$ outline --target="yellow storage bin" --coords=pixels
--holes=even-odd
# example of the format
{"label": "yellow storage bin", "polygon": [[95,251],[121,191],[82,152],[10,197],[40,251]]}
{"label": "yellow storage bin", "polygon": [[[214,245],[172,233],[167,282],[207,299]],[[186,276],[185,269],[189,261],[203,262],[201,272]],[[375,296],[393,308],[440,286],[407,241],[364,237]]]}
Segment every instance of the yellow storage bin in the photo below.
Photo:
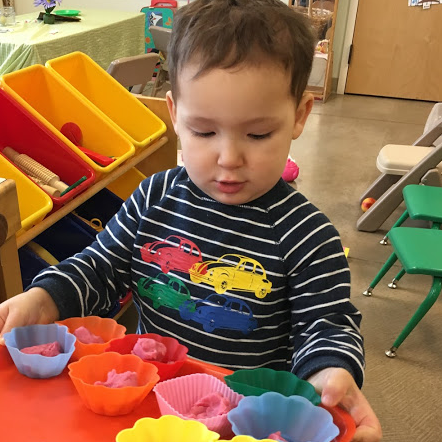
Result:
{"label": "yellow storage bin", "polygon": [[14,180],[16,184],[22,229],[17,233],[18,235],[29,229],[42,220],[53,208],[53,202],[49,195],[47,194],[16,167],[12,164],[0,153],[0,177]]}
{"label": "yellow storage bin", "polygon": [[[135,149],[132,143],[91,105],[88,101],[72,91],[61,79],[48,69],[41,65],[34,65],[2,76],[0,86],[10,95],[59,137],[78,155],[95,170],[97,176],[111,171],[127,159],[134,155]],[[100,154],[116,158],[109,166],[100,166],[87,156],[80,150],[59,131],[66,122],[74,122],[80,127],[83,135],[83,147],[87,148]]]}
{"label": "yellow storage bin", "polygon": [[75,52],[50,60],[46,63],[46,67],[56,73],[99,109],[114,123],[137,148],[146,146],[161,136],[166,130],[166,125],[134,96],[87,55],[80,52]]}
{"label": "yellow storage bin", "polygon": [[131,195],[138,187],[141,182],[147,177],[134,167],[108,185],[106,188],[115,194],[123,200],[127,200]]}

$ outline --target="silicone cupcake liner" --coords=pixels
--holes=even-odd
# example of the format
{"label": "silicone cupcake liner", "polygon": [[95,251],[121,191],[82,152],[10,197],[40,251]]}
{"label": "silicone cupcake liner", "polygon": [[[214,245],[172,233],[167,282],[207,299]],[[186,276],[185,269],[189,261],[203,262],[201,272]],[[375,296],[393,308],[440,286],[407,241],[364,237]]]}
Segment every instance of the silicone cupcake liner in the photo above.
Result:
{"label": "silicone cupcake liner", "polygon": [[312,384],[304,380],[302,380],[292,373],[285,371],[278,371],[267,368],[259,368],[250,370],[239,370],[230,375],[225,376],[225,382],[235,391],[246,396],[259,396],[266,392],[273,391],[286,396],[298,395],[306,398],[315,405],[318,405],[321,401],[320,397],[316,392]]}
{"label": "silicone cupcake liner", "polygon": [[[169,414],[177,416],[183,419],[191,419],[186,415],[197,401],[211,393],[220,393],[223,397],[227,398],[235,408],[243,396],[233,391],[224,383],[215,377],[207,374],[198,373],[188,375],[161,382],[154,387],[154,389],[161,414],[165,415]],[[227,418],[227,413],[222,415],[200,419],[194,419],[204,424],[209,430],[214,431],[223,436],[231,433],[231,426]]]}
{"label": "silicone cupcake liner", "polygon": [[85,344],[77,340],[75,346],[75,350],[72,356],[73,361],[77,360],[84,356],[103,353],[108,346],[110,341],[116,338],[120,338],[124,336],[126,331],[125,327],[117,323],[114,319],[108,318],[103,318],[96,316],[88,316],[86,317],[75,317],[56,322],[57,324],[66,325],[68,328],[70,333],[74,333],[77,328],[83,326],[95,335],[100,336],[105,342],[103,343]]}
{"label": "silicone cupcake liner", "polygon": [[[5,333],[4,337],[7,348],[19,372],[31,378],[47,378],[59,375],[64,369],[75,349],[75,336],[69,333],[67,327],[55,324],[44,325],[40,324],[14,328],[11,332]],[[61,347],[62,351],[59,355],[51,357],[44,356],[37,354],[26,354],[19,351],[23,348],[37,345],[50,343],[58,341]]]}
{"label": "silicone cupcake liner", "polygon": [[123,430],[119,432],[116,438],[116,442],[139,442],[143,441],[156,442],[216,442],[219,438],[219,434],[211,431],[204,425],[199,422],[191,420],[184,420],[176,416],[168,415],[163,416],[158,419],[148,418],[139,419],[132,428]]}
{"label": "silicone cupcake liner", "polygon": [[216,442],[274,442],[274,440],[270,439],[262,439],[259,441],[256,439],[250,436],[242,435],[238,435],[240,436],[236,436],[229,440],[220,440]]}
{"label": "silicone cupcake liner", "polygon": [[326,410],[313,404],[305,398],[300,396],[293,396],[287,397],[275,392],[267,392],[260,396],[249,396],[240,401],[239,405],[228,413],[228,419],[232,425],[232,429],[235,435],[248,435],[258,439],[267,438],[270,434],[280,431],[283,438],[287,440],[299,442],[329,442],[339,435],[339,429],[333,422],[332,415]]}
{"label": "silicone cupcake liner", "polygon": [[[69,375],[85,406],[96,413],[109,416],[123,415],[131,412],[143,401],[159,379],[156,366],[144,362],[135,355],[122,355],[112,352],[98,354],[82,357],[79,361],[69,364]],[[106,381],[108,372],[114,369],[118,373],[133,371],[137,373],[139,386],[131,386],[119,388],[111,388],[100,385],[93,385],[97,381]]]}
{"label": "silicone cupcake liner", "polygon": [[145,334],[129,334],[119,339],[113,340],[105,351],[113,351],[122,354],[130,354],[138,339],[143,338],[153,339],[165,345],[167,350],[164,360],[164,362],[152,361],[145,361],[155,365],[158,369],[158,374],[160,377],[160,382],[172,378],[173,378],[186,361],[188,348],[181,344],[175,338],[161,336],[153,333],[149,333]]}

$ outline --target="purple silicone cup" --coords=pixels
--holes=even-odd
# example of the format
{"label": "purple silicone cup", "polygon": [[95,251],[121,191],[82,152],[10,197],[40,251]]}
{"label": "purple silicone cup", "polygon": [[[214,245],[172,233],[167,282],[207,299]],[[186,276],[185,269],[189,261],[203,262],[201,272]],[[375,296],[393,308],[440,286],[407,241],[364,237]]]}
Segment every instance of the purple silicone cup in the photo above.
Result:
{"label": "purple silicone cup", "polygon": [[[17,327],[4,335],[5,343],[13,361],[19,372],[28,377],[41,379],[53,377],[58,375],[63,371],[75,349],[75,345],[76,337],[68,332],[68,327],[55,324],[50,324],[46,325],[40,324],[21,327]],[[37,354],[26,354],[19,351],[23,348],[43,344],[59,341],[62,351],[59,355],[52,357],[48,357]]]}
{"label": "purple silicone cup", "polygon": [[270,434],[280,431],[283,438],[290,442],[329,442],[339,435],[339,429],[333,422],[332,415],[325,409],[315,406],[307,399],[301,396],[287,396],[274,392],[267,392],[260,396],[249,396],[242,399],[236,408],[232,409],[227,416],[232,425],[232,429],[235,435],[249,435],[259,440],[268,438]]}

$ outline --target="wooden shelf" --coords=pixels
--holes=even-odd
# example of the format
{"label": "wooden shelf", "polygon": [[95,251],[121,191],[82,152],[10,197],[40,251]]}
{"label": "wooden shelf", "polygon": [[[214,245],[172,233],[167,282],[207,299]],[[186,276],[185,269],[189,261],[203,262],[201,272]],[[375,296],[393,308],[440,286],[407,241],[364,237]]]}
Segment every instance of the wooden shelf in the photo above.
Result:
{"label": "wooden shelf", "polygon": [[110,173],[105,175],[102,179],[94,184],[89,188],[65,205],[36,225],[16,238],[18,249],[26,244],[72,211],[126,172],[151,155],[168,142],[168,137],[162,137],[151,145],[136,154]]}

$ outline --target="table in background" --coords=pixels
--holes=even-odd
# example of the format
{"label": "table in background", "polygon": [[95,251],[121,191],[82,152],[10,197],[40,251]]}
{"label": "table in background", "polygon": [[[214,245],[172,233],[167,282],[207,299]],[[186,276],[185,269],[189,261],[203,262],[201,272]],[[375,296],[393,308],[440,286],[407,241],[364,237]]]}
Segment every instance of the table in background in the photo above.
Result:
{"label": "table in background", "polygon": [[57,22],[52,25],[45,24],[41,21],[35,21],[41,11],[36,8],[35,12],[16,16],[16,23],[11,32],[0,33],[0,75],[14,71],[35,64],[43,64],[48,60],[77,50],[85,53],[106,70],[112,60],[122,57],[138,55],[144,53],[144,43],[145,15],[140,13],[106,10],[81,10],[81,22]]}

